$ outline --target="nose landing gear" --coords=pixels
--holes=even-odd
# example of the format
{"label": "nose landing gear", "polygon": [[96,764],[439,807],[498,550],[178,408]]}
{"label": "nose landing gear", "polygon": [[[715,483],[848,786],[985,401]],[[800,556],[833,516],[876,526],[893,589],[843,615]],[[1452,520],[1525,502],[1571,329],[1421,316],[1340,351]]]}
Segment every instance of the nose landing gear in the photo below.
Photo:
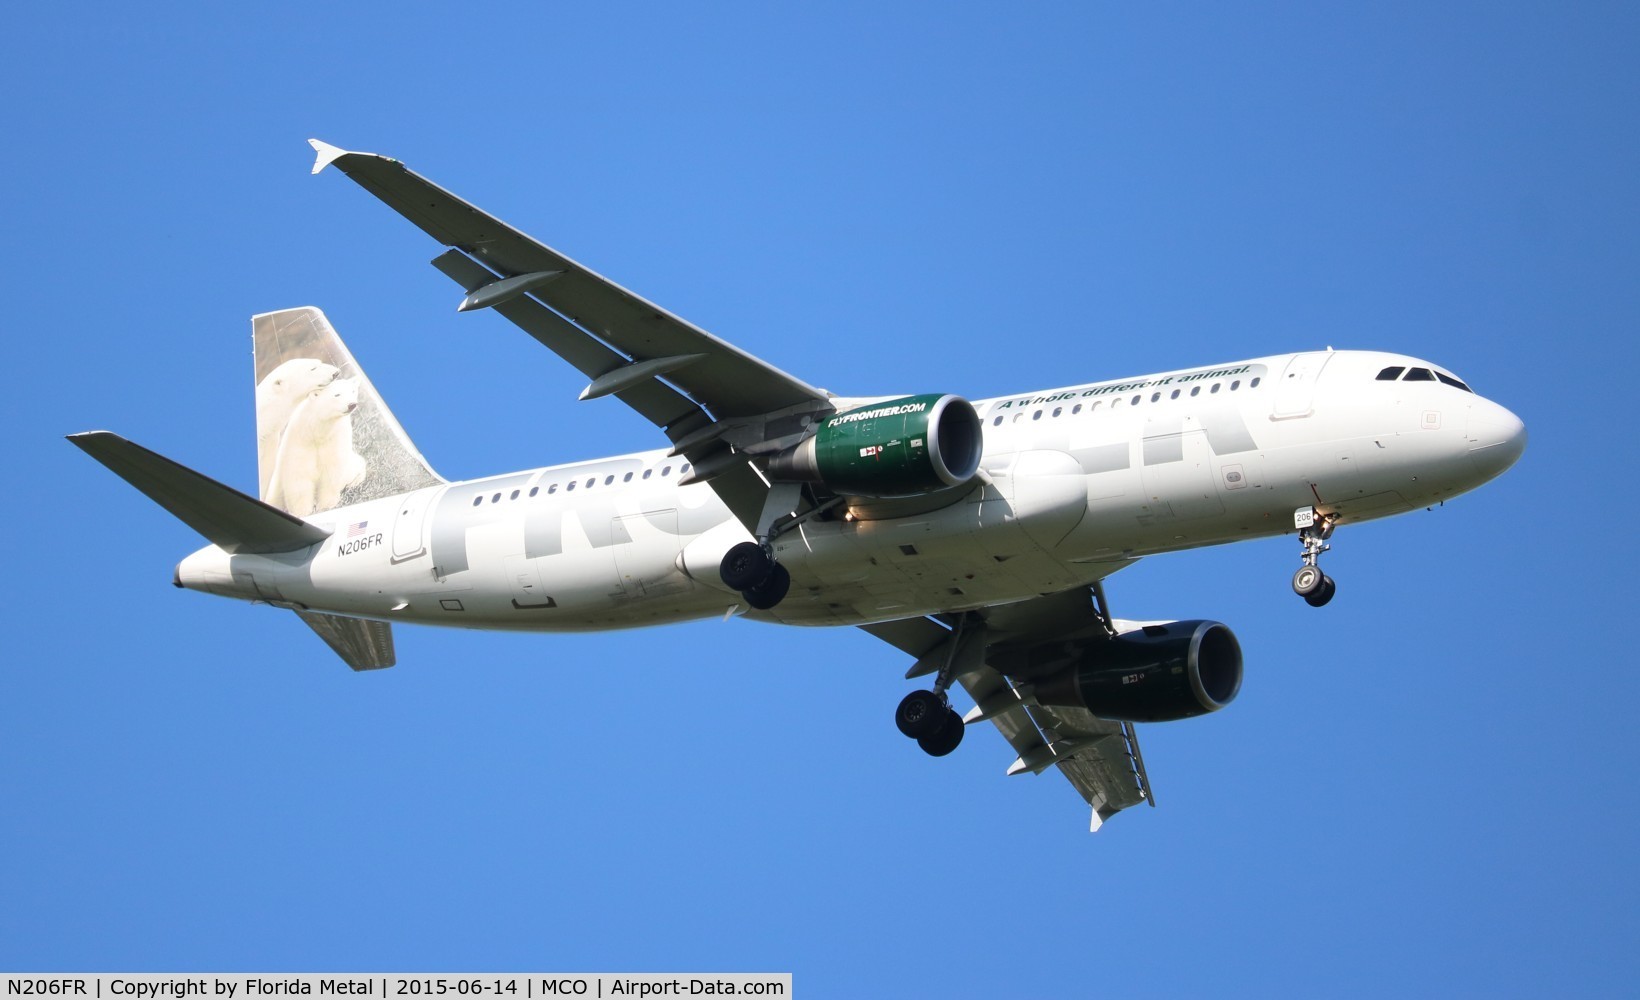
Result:
{"label": "nose landing gear", "polygon": [[1295,511],[1295,522],[1303,548],[1303,563],[1292,578],[1292,589],[1312,607],[1321,607],[1331,601],[1336,592],[1336,583],[1319,568],[1318,561],[1320,554],[1330,549],[1326,541],[1332,534],[1336,515],[1322,513],[1311,507],[1303,507]]}

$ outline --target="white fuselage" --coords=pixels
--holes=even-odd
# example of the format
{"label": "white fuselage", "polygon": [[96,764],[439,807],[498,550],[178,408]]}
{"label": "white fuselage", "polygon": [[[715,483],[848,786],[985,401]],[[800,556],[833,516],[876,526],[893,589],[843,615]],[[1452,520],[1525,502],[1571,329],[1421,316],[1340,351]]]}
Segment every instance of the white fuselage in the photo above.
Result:
{"label": "white fuselage", "polygon": [[[1096,581],[1141,556],[1293,531],[1293,510],[1311,505],[1346,522],[1410,511],[1470,490],[1504,471],[1522,452],[1525,429],[1508,409],[1442,381],[1384,381],[1375,376],[1388,366],[1435,368],[1414,358],[1377,352],[1331,351],[1296,354],[974,402],[986,433],[979,482],[932,503],[864,500],[837,516],[807,520],[774,540],[775,556],[791,573],[791,591],[774,610],[751,615],[794,625],[851,625],[1008,603]],[[309,519],[333,530],[330,539],[304,551],[274,556],[230,555],[212,546],[190,555],[176,570],[179,586],[351,616],[467,627],[551,631],[634,627],[724,614],[742,602],[717,576],[722,555],[750,535],[706,483],[679,487],[685,460],[653,451],[433,487],[326,512]]]}

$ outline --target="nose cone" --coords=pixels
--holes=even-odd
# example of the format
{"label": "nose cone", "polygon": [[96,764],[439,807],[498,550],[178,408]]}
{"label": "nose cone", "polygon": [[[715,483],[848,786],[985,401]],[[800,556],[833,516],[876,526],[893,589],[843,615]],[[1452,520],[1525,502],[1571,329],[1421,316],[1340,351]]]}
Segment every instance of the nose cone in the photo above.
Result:
{"label": "nose cone", "polygon": [[1522,456],[1527,440],[1527,434],[1523,422],[1509,410],[1488,400],[1477,399],[1470,409],[1468,432],[1471,462],[1485,479],[1494,478],[1512,466]]}

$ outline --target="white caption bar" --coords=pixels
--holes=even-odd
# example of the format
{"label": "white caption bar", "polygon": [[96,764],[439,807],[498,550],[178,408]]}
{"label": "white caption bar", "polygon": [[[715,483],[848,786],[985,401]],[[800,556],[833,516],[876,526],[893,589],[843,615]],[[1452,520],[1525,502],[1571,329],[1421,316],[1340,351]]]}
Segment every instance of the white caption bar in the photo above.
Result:
{"label": "white caption bar", "polygon": [[425,1000],[429,998],[485,998],[489,1000],[555,1000],[560,997],[623,998],[724,996],[791,997],[791,973],[477,973],[462,974],[346,973],[3,973],[3,998],[26,997],[48,1000],[263,1000],[274,997],[370,997],[379,1000]]}

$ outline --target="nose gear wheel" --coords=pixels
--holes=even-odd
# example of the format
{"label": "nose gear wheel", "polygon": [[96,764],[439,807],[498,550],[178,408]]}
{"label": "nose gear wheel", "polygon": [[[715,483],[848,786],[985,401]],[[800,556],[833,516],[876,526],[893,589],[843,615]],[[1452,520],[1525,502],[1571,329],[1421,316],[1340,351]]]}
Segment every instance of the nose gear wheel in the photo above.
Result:
{"label": "nose gear wheel", "polygon": [[1336,583],[1319,568],[1318,561],[1321,554],[1331,548],[1327,543],[1332,534],[1337,515],[1319,512],[1312,506],[1295,511],[1295,521],[1303,549],[1302,564],[1292,577],[1292,589],[1312,607],[1325,606],[1336,593]]}

